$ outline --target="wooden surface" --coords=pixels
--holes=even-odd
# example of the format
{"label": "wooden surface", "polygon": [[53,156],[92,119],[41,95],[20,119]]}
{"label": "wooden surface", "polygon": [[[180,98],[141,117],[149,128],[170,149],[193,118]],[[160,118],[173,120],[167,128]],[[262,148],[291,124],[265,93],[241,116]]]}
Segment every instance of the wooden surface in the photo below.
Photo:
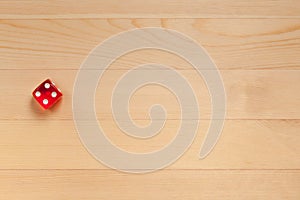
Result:
{"label": "wooden surface", "polygon": [[[256,1],[206,0],[128,1],[116,0],[101,2],[95,0],[81,1],[62,0],[58,1],[48,1],[12,0],[14,1],[0,1],[0,138],[0,199],[175,199],[300,199],[300,1]],[[96,104],[97,116],[104,130],[110,133],[108,137],[119,147],[134,152],[147,152],[157,150],[172,140],[181,120],[179,107],[175,97],[168,90],[155,86],[147,86],[139,90],[132,98],[130,104],[130,111],[133,118],[140,125],[149,123],[148,108],[155,103],[162,103],[168,112],[166,125],[159,135],[148,140],[139,140],[126,136],[115,126],[110,109],[110,95],[117,80],[129,69],[139,64],[155,62],[171,66],[187,78],[194,89],[199,102],[200,116],[200,123],[197,136],[190,149],[177,161],[165,169],[152,173],[137,175],[123,173],[109,169],[95,160],[82,145],[76,132],[72,118],[72,94],[74,82],[78,68],[90,51],[102,41],[115,34],[137,27],[162,27],[177,30],[193,38],[205,47],[217,65],[224,81],[227,97],[227,117],[222,135],[212,153],[203,160],[198,160],[198,154],[210,121],[210,97],[203,81],[186,61],[172,54],[155,50],[143,50],[125,55],[112,64],[99,85],[96,96]],[[65,96],[52,110],[43,112],[32,99],[31,92],[37,84],[47,77],[51,77],[62,90]]]}

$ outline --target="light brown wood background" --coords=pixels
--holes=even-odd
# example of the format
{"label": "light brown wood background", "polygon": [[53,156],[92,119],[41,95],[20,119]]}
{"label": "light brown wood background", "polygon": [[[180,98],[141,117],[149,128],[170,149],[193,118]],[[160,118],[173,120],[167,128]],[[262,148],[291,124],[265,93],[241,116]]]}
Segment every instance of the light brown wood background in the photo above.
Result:
{"label": "light brown wood background", "polygon": [[[90,0],[82,1],[62,0],[58,1],[50,0],[33,1],[29,0],[1,0],[0,6],[0,200],[13,199],[193,199],[300,199],[300,0],[280,0],[276,1],[264,0],[210,0],[123,1],[119,0],[102,1]],[[127,70],[141,63],[155,62],[172,66],[187,78],[195,90],[200,103],[201,118],[197,137],[189,150],[175,163],[163,170],[153,173],[138,175],[123,173],[109,169],[98,162],[89,154],[80,142],[72,120],[71,100],[74,81],[78,68],[92,48],[110,36],[132,28],[151,26],[163,27],[177,30],[193,38],[205,47],[221,71],[227,95],[227,117],[221,138],[212,153],[203,160],[198,160],[198,153],[210,120],[210,99],[203,81],[187,62],[171,54],[154,50],[145,50],[131,53],[120,58],[106,71],[97,91],[96,104],[98,119],[112,141],[120,147],[133,152],[148,152],[160,148],[172,139],[180,121],[178,104],[175,97],[165,89],[155,86],[147,86],[138,91],[131,99],[130,109],[133,119],[140,124],[147,124],[149,120],[147,110],[153,103],[162,103],[168,111],[168,119],[165,127],[159,135],[149,140],[138,140],[125,136],[116,126],[112,118],[109,105],[111,90],[118,78]],[[51,77],[64,93],[63,100],[51,110],[44,113],[32,99],[31,92],[35,86],[47,77]]]}

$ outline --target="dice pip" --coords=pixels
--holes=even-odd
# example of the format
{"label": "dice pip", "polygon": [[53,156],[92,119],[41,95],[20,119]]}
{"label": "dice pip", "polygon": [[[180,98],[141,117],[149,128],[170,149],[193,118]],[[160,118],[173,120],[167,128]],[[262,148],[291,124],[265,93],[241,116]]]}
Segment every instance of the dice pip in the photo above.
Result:
{"label": "dice pip", "polygon": [[47,79],[38,86],[32,93],[33,96],[40,105],[45,109],[47,109],[51,107],[58,101],[59,101],[62,96],[62,94],[61,92],[50,79]]}

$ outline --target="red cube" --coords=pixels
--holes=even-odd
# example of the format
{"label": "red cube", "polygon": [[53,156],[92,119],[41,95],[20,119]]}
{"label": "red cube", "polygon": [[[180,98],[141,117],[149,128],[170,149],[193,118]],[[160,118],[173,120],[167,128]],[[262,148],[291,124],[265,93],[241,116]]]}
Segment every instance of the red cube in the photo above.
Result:
{"label": "red cube", "polygon": [[47,109],[54,105],[62,96],[62,94],[61,92],[50,79],[47,79],[36,88],[32,93],[33,96],[41,106],[45,109]]}

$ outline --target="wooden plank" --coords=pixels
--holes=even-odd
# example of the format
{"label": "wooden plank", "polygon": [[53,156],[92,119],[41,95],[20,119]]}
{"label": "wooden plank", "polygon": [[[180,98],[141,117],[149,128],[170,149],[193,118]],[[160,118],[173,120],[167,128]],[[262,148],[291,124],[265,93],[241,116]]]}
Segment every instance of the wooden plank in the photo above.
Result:
{"label": "wooden plank", "polygon": [[[299,83],[300,77],[300,70],[282,70],[240,70],[226,70],[221,72],[227,97],[227,119],[300,119],[300,110],[294,108],[299,108],[300,104],[300,87]],[[72,119],[72,92],[77,70],[2,70],[0,74],[0,90],[2,94],[0,108],[0,119],[4,120],[9,119],[32,119],[36,120],[57,119]],[[164,87],[150,84],[138,90],[132,97],[130,101],[130,113],[133,119],[149,119],[149,108],[153,105],[158,103],[164,106],[167,111],[167,119],[181,119],[180,112],[180,107],[176,97]],[[97,89],[95,101],[97,116],[100,119],[113,119],[111,107],[111,103],[112,91],[118,80],[127,70],[107,70],[104,74]],[[51,77],[62,91],[64,94],[62,101],[51,110],[47,111],[42,110],[32,97],[31,93],[36,86],[47,77]],[[181,75],[186,77],[192,87],[199,102],[200,119],[210,119],[211,109],[210,97],[203,79],[193,70],[177,70]],[[125,115],[121,115],[120,119],[124,119]],[[171,76],[169,81],[175,81]],[[159,69],[156,73],[160,73]]]}
{"label": "wooden plank", "polygon": [[[300,199],[300,111],[299,81],[300,77],[300,1],[292,0],[261,1],[233,0],[189,0],[143,1],[135,0],[127,1],[117,0],[103,1],[89,0],[83,1],[61,0],[57,1],[49,0],[1,0],[0,5],[0,177],[0,199],[146,199],[288,199],[296,200]],[[224,80],[227,97],[227,117],[222,135],[216,146],[209,156],[202,160],[198,159],[199,151],[209,125],[211,112],[209,95],[203,80],[186,61],[170,53],[154,50],[142,50],[128,54],[116,60],[105,73],[98,88],[95,100],[98,119],[107,136],[116,146],[131,152],[143,153],[160,149],[174,138],[180,123],[180,109],[175,97],[164,88],[153,85],[146,86],[135,93],[130,102],[130,113],[136,123],[143,126],[149,123],[148,108],[155,103],[162,103],[168,112],[166,123],[159,135],[147,140],[139,140],[125,135],[115,124],[111,114],[110,96],[118,78],[128,70],[140,64],[151,63],[161,63],[177,69],[179,73],[186,77],[192,86],[199,101],[200,123],[196,138],[186,153],[177,161],[163,170],[141,175],[121,173],[110,169],[97,161],[86,150],[78,137],[72,117],[72,92],[77,70],[91,49],[109,37],[127,30],[141,27],[162,27],[177,30],[191,37],[204,46],[221,71]],[[57,106],[48,111],[42,111],[32,99],[31,90],[46,77],[51,77],[64,92],[64,98]],[[195,119],[189,119],[183,123],[192,123]],[[105,147],[99,146],[100,150],[107,151]]]}
{"label": "wooden plank", "polygon": [[[177,161],[167,168],[172,169],[271,169],[300,169],[300,135],[298,134],[300,130],[300,120],[226,120],[222,135],[212,153],[202,160],[198,157],[201,145],[209,125],[209,120],[201,120],[195,140],[187,152]],[[107,167],[98,162],[89,154],[81,143],[78,136],[73,122],[68,120],[60,121],[47,120],[31,121],[14,120],[12,121],[0,121],[0,130],[1,134],[0,147],[0,169],[107,169]],[[143,140],[133,138],[126,135],[115,125],[113,121],[101,120],[100,124],[106,135],[115,145],[129,152],[144,153],[150,152],[161,149],[173,139],[177,132],[180,122],[179,120],[169,120],[159,134],[151,139]],[[147,124],[149,121],[137,120],[137,124]],[[98,148],[105,150],[105,147]]]}
{"label": "wooden plank", "polygon": [[31,0],[6,0],[2,0],[0,6],[0,18],[20,18],[24,19],[41,18],[104,18],[123,18],[170,17],[175,18],[182,17],[186,18],[195,17],[201,17],[205,18],[210,17],[222,17],[239,18],[246,17],[250,18],[257,17],[298,17],[299,13],[300,5],[298,1],[290,0],[286,1],[282,0],[276,1],[261,1],[255,0],[251,1],[240,0],[236,1],[224,0],[201,1],[193,0],[169,0],[161,1],[157,0],[147,1],[132,0],[128,1],[117,0],[103,1],[100,2],[95,0],[77,1],[75,2],[71,0],[54,1],[46,0],[35,1]]}
{"label": "wooden plank", "polygon": [[173,199],[188,199],[223,199],[228,200],[241,199],[279,199],[295,200],[300,198],[300,171],[291,171],[287,170],[279,171],[221,171],[183,170],[177,171],[172,171],[164,170],[156,173],[152,173],[141,175],[136,175],[120,173],[114,171],[92,170],[77,170],[73,171],[67,170],[20,170],[16,171],[12,170],[1,170],[0,173],[1,180],[0,185],[0,196],[4,199],[46,199],[106,199],[109,195],[109,199]]}
{"label": "wooden plank", "polygon": [[[84,20],[1,20],[0,25],[0,69],[78,69],[80,65],[91,50],[100,43],[111,36],[133,28],[146,27],[162,27],[176,30],[193,38],[200,44],[204,46],[220,69],[300,69],[300,23],[299,19],[97,19],[86,19]],[[172,54],[156,50],[144,50],[129,54],[119,59],[119,65],[115,66],[118,69],[128,69],[140,63],[154,62],[159,63],[164,63],[176,68],[185,69],[189,66],[184,60]],[[113,49],[107,51],[113,51]]]}

